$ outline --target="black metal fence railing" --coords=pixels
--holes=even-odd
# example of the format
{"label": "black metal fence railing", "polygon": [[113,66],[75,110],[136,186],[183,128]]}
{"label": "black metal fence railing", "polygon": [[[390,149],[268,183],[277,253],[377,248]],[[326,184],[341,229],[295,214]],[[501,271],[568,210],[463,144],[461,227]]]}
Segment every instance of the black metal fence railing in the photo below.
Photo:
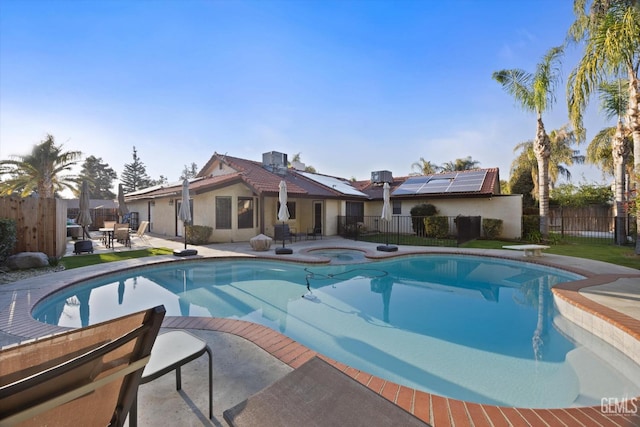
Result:
{"label": "black metal fence railing", "polygon": [[[394,216],[389,223],[376,216],[338,216],[338,234],[343,237],[356,240],[399,245],[428,246],[442,246],[455,247],[467,241],[482,237],[482,224],[481,217],[454,217],[436,216],[426,217]],[[611,216],[553,216],[549,222],[549,241],[560,243],[564,242],[592,244],[615,244],[616,218]],[[539,215],[523,215],[522,240],[529,242],[540,242]],[[628,216],[623,223],[627,244],[634,244],[636,235],[636,217]]]}
{"label": "black metal fence railing", "polygon": [[356,240],[401,245],[428,246],[443,246],[454,247],[466,241],[480,237],[480,217],[465,217],[431,216],[427,217],[395,216],[388,222],[377,216],[338,216],[338,234],[343,237]]}

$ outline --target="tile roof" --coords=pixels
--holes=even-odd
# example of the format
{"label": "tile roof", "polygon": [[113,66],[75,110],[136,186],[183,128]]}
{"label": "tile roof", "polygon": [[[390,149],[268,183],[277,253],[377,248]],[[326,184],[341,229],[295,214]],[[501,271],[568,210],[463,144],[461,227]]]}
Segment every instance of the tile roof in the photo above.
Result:
{"label": "tile roof", "polygon": [[[289,167],[284,175],[270,171],[260,162],[214,153],[195,179],[190,180],[190,190],[193,195],[225,187],[238,182],[243,182],[256,194],[270,196],[276,196],[279,191],[279,182],[284,179],[287,184],[287,192],[291,197],[356,199],[365,200],[381,200],[383,187],[368,180],[352,182],[342,178],[299,171]],[[422,194],[418,197],[438,197],[485,196],[500,194],[498,168],[485,169],[486,175],[480,191],[449,193],[433,193],[426,195]],[[164,197],[179,196],[181,192],[181,182],[143,189],[126,195],[126,201]],[[221,175],[207,176],[207,171],[211,170],[217,162],[227,165],[233,172]],[[397,177],[390,183],[392,198],[394,190],[411,177]],[[330,185],[326,184],[338,180],[340,185]],[[417,197],[415,195],[400,197]]]}

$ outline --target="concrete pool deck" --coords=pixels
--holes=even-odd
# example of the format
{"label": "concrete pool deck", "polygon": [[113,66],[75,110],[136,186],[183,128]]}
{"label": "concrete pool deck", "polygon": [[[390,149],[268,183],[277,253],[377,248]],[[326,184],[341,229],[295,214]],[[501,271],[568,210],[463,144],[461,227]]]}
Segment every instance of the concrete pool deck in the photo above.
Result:
{"label": "concrete pool deck", "polygon": [[[222,417],[222,412],[272,383],[317,354],[296,342],[268,328],[243,321],[211,318],[167,317],[163,325],[166,329],[177,328],[186,329],[208,341],[214,355],[214,418],[210,422],[206,417],[208,383],[201,376],[207,371],[206,356],[184,366],[182,391],[175,392],[174,375],[167,375],[139,388],[139,425],[226,425]],[[577,258],[545,254],[541,257],[525,260],[578,272],[587,278],[553,288],[556,304],[561,314],[611,343],[636,361],[640,363],[640,270]],[[598,425],[625,426],[640,425],[640,416],[634,413],[604,412],[601,407],[534,410],[484,405],[450,399],[401,386],[322,357],[330,361],[360,382],[434,426],[513,426]],[[32,306],[44,296],[75,281],[113,272],[114,268],[132,268],[165,262],[178,262],[183,259],[172,255],[124,261],[54,273],[0,286],[0,346],[57,332],[62,328],[35,321],[29,314]],[[398,252],[391,253],[376,251],[377,244],[333,238],[287,243],[293,251],[293,255],[275,255],[276,244],[267,252],[253,252],[248,242],[201,246],[195,258],[255,256],[315,262],[323,261],[307,251],[316,248],[345,248],[362,250],[370,257],[379,258],[416,253],[454,253],[495,256],[523,260],[523,253],[506,250],[477,250],[471,249],[400,246]],[[151,235],[147,245],[155,247],[184,248],[183,243]],[[128,250],[124,248],[105,249],[94,243],[97,251]],[[142,247],[141,242],[135,239],[133,249]],[[602,396],[617,398],[624,396]]]}

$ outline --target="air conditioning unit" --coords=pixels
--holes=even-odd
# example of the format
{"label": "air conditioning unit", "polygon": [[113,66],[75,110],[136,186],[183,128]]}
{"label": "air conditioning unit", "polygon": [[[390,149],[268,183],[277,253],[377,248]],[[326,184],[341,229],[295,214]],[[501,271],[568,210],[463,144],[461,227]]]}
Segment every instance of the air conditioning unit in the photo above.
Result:
{"label": "air conditioning unit", "polygon": [[286,173],[288,166],[287,154],[274,151],[271,152],[263,153],[263,167],[268,170],[275,173]]}
{"label": "air conditioning unit", "polygon": [[393,180],[392,176],[392,172],[390,171],[382,170],[384,171],[377,171],[371,172],[371,182],[374,184],[391,183]]}

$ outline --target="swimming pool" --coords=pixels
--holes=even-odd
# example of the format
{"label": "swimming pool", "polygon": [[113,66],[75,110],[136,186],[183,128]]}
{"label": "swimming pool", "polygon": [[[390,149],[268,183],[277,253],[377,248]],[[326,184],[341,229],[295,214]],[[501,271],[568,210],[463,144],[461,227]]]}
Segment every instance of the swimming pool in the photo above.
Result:
{"label": "swimming pool", "polygon": [[329,249],[313,249],[306,252],[311,255],[324,257],[329,259],[331,263],[336,264],[358,263],[367,262],[368,260],[366,257],[365,252],[355,249],[336,248]]}
{"label": "swimming pool", "polygon": [[527,263],[482,257],[445,255],[424,255],[358,264],[320,266],[272,261],[244,260],[213,260],[205,262],[181,262],[111,276],[62,290],[38,304],[33,312],[35,319],[63,326],[80,326],[94,323],[153,305],[164,304],[168,315],[224,317],[247,320],[270,327],[317,351],[353,367],[406,386],[449,397],[482,403],[527,407],[562,407],[599,404],[603,396],[640,395],[638,366],[621,354],[589,334],[579,334],[554,312],[550,286],[565,281],[579,279],[576,275]]}

